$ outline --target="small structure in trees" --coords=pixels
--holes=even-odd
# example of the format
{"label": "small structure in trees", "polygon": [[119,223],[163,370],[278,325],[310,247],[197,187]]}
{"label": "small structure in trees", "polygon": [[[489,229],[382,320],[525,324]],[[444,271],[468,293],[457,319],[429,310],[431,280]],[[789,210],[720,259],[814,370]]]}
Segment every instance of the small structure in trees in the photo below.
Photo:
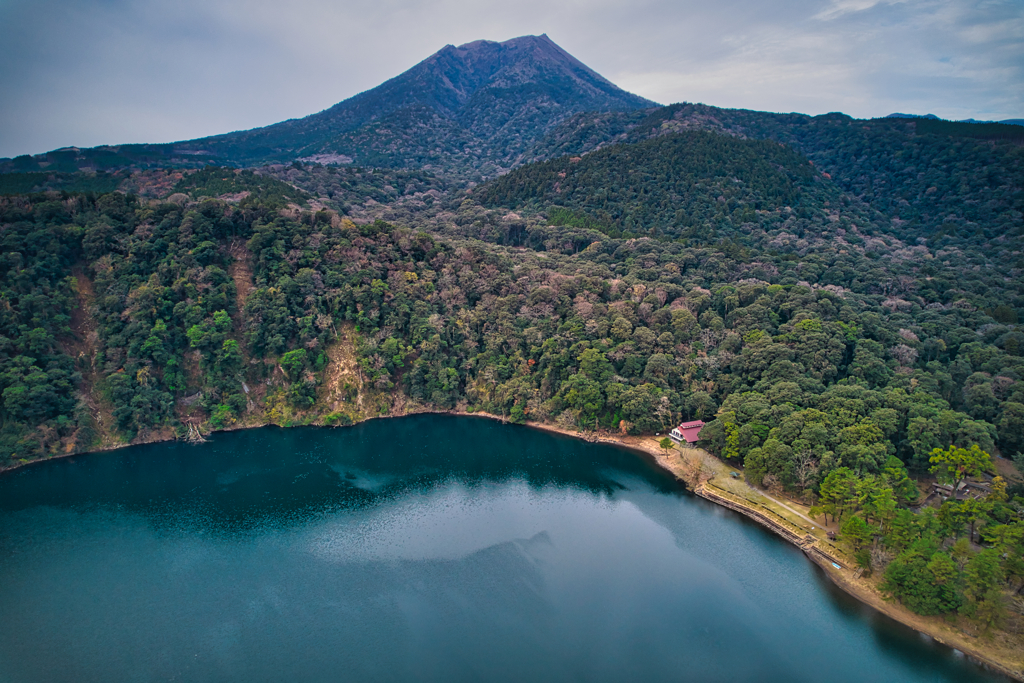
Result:
{"label": "small structure in trees", "polygon": [[972,499],[981,500],[987,498],[992,492],[992,486],[988,483],[965,480],[960,482],[955,492],[952,486],[938,483],[932,484],[931,493],[944,499],[948,499],[955,496],[955,500],[965,500]]}
{"label": "small structure in trees", "polygon": [[700,420],[680,424],[678,427],[672,429],[669,435],[671,439],[686,447],[692,447],[699,439],[699,434],[705,423]]}

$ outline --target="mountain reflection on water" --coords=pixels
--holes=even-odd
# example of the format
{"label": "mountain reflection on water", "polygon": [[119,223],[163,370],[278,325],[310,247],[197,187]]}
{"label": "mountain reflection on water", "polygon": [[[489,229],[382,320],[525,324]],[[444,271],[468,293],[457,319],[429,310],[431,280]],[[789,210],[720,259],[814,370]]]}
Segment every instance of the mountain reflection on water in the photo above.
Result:
{"label": "mountain reflection on water", "polygon": [[263,429],[217,434],[207,445],[155,444],[37,464],[0,477],[0,681],[256,681],[419,680],[962,681],[1001,680],[840,593],[799,551],[742,518],[687,494],[674,480],[632,452],[479,419],[431,415],[369,422],[347,429]]}

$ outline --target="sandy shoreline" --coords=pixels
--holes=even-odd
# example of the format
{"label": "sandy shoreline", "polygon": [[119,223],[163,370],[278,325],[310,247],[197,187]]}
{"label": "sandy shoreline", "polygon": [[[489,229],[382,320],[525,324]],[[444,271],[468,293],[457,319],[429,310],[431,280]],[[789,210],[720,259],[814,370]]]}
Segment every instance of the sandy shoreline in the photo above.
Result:
{"label": "sandy shoreline", "polygon": [[[980,641],[952,628],[939,617],[924,617],[884,598],[870,580],[860,577],[847,557],[835,545],[824,541],[824,529],[808,524],[809,518],[790,506],[750,487],[730,475],[732,468],[702,450],[677,447],[669,451],[659,448],[659,437],[635,437],[606,432],[590,432],[568,429],[545,423],[528,422],[523,426],[592,442],[613,445],[631,450],[650,458],[654,464],[672,474],[698,496],[743,515],[795,545],[830,578],[834,584],[856,599],[889,617],[962,653],[980,665],[1024,683],[1024,648],[1018,646],[1015,650]],[[386,419],[421,414],[440,414],[482,418],[508,422],[503,417],[483,412],[417,410],[401,415],[381,416],[367,419]],[[46,461],[84,455],[88,453],[70,453],[35,460],[0,469],[1,474]],[[104,452],[130,446],[172,440],[156,438],[138,443],[111,445],[90,452]],[[270,426],[271,422],[235,426],[223,432]],[[762,501],[754,500],[744,488]]]}

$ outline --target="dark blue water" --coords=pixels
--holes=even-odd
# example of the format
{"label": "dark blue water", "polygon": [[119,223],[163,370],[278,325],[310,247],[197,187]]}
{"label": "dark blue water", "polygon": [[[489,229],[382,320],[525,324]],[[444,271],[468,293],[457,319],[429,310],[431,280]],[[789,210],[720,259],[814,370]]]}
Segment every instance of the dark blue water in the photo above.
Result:
{"label": "dark blue water", "polygon": [[263,429],[217,435],[206,445],[158,444],[37,464],[0,477],[0,682],[23,681],[742,681],[999,681],[962,658],[841,594],[800,552],[742,518],[687,494],[673,480],[634,453],[480,419],[421,416],[369,422],[349,429]]}

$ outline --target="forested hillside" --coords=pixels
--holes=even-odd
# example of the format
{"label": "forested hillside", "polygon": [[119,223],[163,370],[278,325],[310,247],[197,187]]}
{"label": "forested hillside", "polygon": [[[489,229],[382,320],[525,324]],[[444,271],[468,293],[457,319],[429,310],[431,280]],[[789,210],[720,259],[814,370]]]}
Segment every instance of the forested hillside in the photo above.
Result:
{"label": "forested hillside", "polygon": [[[382,391],[396,384],[415,400],[447,407],[459,404],[519,416],[659,430],[679,418],[720,416],[707,433],[723,440],[734,422],[741,437],[734,458],[763,446],[776,404],[818,410],[840,386],[867,395],[846,406],[814,459],[875,472],[889,454],[922,471],[933,447],[976,444],[1012,455],[1020,449],[1022,335],[1015,326],[1023,307],[1012,191],[982,204],[991,215],[1008,217],[999,230],[945,233],[907,243],[894,235],[904,227],[823,177],[802,155],[775,143],[690,130],[527,167],[473,191],[451,215],[454,222],[495,218],[468,198],[527,212],[545,207],[553,227],[534,227],[566,237],[535,244],[538,254],[454,238],[430,241],[417,265],[397,265],[408,255],[366,256],[375,268],[359,268],[331,248],[393,239],[404,228],[360,227],[331,212],[302,212],[310,195],[272,176],[211,169],[183,177],[173,187],[170,202],[142,202],[120,195],[40,194],[4,200],[5,259],[8,264],[8,361],[40,371],[10,375],[9,388],[40,381],[58,361],[74,301],[70,269],[77,266],[95,286],[99,352],[106,376],[123,369],[133,390],[120,408],[119,427],[128,437],[176,419],[169,409],[130,409],[136,393],[194,394],[202,389],[209,412],[248,405],[217,382],[217,345],[234,338],[251,357],[233,371],[241,380],[265,381],[250,361],[304,349],[315,379],[318,349],[334,339],[310,320],[334,330],[343,319],[357,324],[365,353],[381,329],[408,354],[376,354],[365,374]],[[294,166],[275,171],[276,177],[301,183],[343,210],[350,199],[417,197],[422,205],[447,201],[443,182],[424,174]],[[11,409],[5,422],[16,459],[38,454],[36,425],[74,397],[74,389],[57,381],[41,408]],[[876,410],[894,410],[899,416],[876,424],[864,449],[847,449],[840,433],[871,419]],[[485,277],[462,281],[481,264],[456,268],[440,283],[446,248],[491,265]],[[601,349],[609,376],[579,374],[576,343]],[[993,149],[988,175],[1019,183],[1012,150]],[[428,318],[446,350],[436,357],[416,346],[429,340],[425,330],[414,335],[413,310]],[[242,261],[251,270],[253,288],[242,309],[229,270]],[[588,379],[600,386],[597,394],[567,393],[562,383]],[[294,230],[318,221],[328,225],[312,246]],[[170,367],[142,347],[152,337],[166,343]],[[791,457],[766,469],[794,487]],[[573,341],[551,349],[563,326],[572,323]],[[190,353],[197,362],[190,375],[174,364]],[[907,396],[898,407],[884,397],[898,388]],[[641,401],[633,410],[621,401],[622,390]],[[293,292],[300,271],[315,283]],[[531,370],[524,377],[505,369],[522,362]],[[156,296],[159,302],[138,309],[134,301]],[[485,365],[490,388],[483,392],[479,373]],[[133,345],[119,335],[146,333]],[[647,407],[663,405],[661,422]],[[58,301],[40,308],[37,295]],[[498,326],[503,342],[488,341]],[[377,298],[361,301],[364,286]]]}
{"label": "forested hillside", "polygon": [[950,245],[960,239],[993,238],[1018,228],[1024,215],[1024,149],[1020,126],[997,124],[965,124],[942,121],[894,119],[857,120],[841,114],[812,116],[724,109],[694,104],[677,104],[655,110],[594,115],[580,114],[563,122],[531,150],[534,159],[580,155],[618,143],[634,143],[689,131],[705,130],[748,140],[775,140],[801,153],[853,200],[860,200],[893,221],[897,236],[904,239],[921,237]]}
{"label": "forested hillside", "polygon": [[593,227],[613,237],[654,237],[689,238],[694,243],[714,242],[734,235],[744,223],[757,223],[762,213],[775,213],[784,208],[795,209],[799,215],[822,214],[826,202],[840,194],[833,188],[808,192],[809,186],[821,179],[802,155],[771,141],[749,141],[702,131],[692,131],[654,138],[635,145],[618,144],[582,157],[566,157],[522,167],[480,188],[473,196],[484,205],[540,209],[551,206],[569,209],[556,214],[572,221],[574,216],[591,219],[581,227]]}

